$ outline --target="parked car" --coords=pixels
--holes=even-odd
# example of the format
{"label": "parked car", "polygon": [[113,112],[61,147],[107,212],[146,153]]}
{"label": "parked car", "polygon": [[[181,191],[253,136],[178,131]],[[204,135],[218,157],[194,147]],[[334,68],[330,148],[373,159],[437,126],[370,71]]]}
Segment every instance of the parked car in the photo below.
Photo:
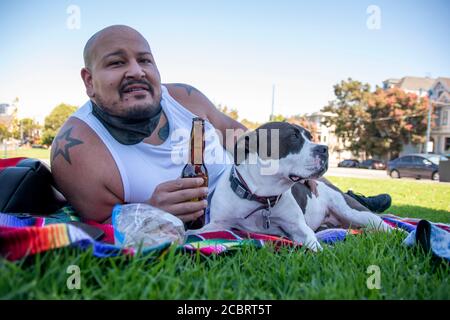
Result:
{"label": "parked car", "polygon": [[393,178],[409,177],[413,177],[417,179],[424,178],[428,178],[434,180],[439,180],[439,161],[449,161],[446,157],[440,155],[432,154],[410,154],[398,158],[389,162],[386,169],[388,174]]}
{"label": "parked car", "polygon": [[359,167],[359,161],[355,159],[347,159],[338,163],[338,167]]}
{"label": "parked car", "polygon": [[361,168],[372,169],[377,169],[382,170],[386,169],[386,166],[384,162],[380,160],[372,159],[367,159],[360,163],[359,167]]}
{"label": "parked car", "polygon": [[39,144],[33,144],[30,146],[34,149],[48,149],[48,146]]}

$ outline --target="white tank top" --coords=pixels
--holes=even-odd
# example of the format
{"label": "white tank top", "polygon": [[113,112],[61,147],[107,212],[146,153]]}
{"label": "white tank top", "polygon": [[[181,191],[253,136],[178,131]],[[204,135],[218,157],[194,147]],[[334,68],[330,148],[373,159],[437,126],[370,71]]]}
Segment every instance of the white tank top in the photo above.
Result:
{"label": "white tank top", "polygon": [[[106,146],[111,154],[119,170],[124,190],[124,201],[128,203],[138,203],[147,201],[153,193],[156,186],[166,181],[180,177],[183,167],[188,161],[190,137],[192,118],[196,116],[176,101],[169,93],[165,86],[161,86],[162,90],[161,105],[169,124],[169,137],[160,145],[153,145],[142,142],[134,145],[124,145],[115,140],[102,124],[92,113],[92,105],[89,101],[76,111],[72,116],[84,121],[96,133]],[[205,120],[205,147],[204,161],[209,175],[209,193],[213,191],[221,174],[225,171],[227,165],[233,164],[231,158],[221,145],[219,136],[211,123]]]}

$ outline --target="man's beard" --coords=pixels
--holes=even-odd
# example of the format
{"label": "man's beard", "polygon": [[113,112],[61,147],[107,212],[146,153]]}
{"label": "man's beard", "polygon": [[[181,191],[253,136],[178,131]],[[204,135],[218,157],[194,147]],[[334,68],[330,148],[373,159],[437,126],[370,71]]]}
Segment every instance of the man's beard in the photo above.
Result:
{"label": "man's beard", "polygon": [[[118,92],[120,99],[118,103],[114,103],[110,106],[106,104],[102,96],[96,95],[95,99],[98,106],[102,107],[102,110],[113,116],[131,120],[141,120],[150,118],[158,113],[161,101],[161,93],[157,96],[155,96],[155,91],[152,85],[146,79],[134,80],[125,79],[120,85],[118,89]],[[146,88],[148,92],[147,94],[151,95],[154,99],[153,103],[137,102],[133,105],[128,107],[123,107],[124,100],[124,96],[126,93],[126,88],[131,85],[140,85]]]}
{"label": "man's beard", "polygon": [[157,99],[158,104],[137,104],[120,111],[120,113],[111,111],[101,103],[102,101],[101,97],[96,96],[96,101],[99,105],[93,102],[92,105],[92,113],[103,125],[115,140],[122,144],[131,145],[139,143],[147,137],[151,135],[156,128],[159,122],[162,113],[161,98]]}
{"label": "man's beard", "polygon": [[[105,112],[113,116],[122,118],[130,120],[142,120],[151,118],[159,112],[159,108],[161,101],[161,96],[153,103],[137,103],[129,107],[125,108],[110,107],[105,104],[103,99],[97,95],[95,99],[96,104]],[[123,103],[123,99],[121,97],[120,102]]]}

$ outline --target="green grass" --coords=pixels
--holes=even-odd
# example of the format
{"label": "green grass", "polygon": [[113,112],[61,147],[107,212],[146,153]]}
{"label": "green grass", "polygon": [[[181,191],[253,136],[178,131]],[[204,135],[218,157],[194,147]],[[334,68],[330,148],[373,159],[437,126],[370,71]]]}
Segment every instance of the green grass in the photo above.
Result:
{"label": "green grass", "polygon": [[[94,258],[89,250],[84,252],[73,249],[63,249],[46,253],[17,262],[10,262],[0,259],[0,299],[17,299],[450,299],[450,264],[434,261],[431,256],[417,249],[403,247],[402,242],[405,236],[399,232],[387,233],[371,233],[352,237],[333,246],[325,246],[323,252],[316,254],[299,249],[295,250],[283,249],[277,253],[270,247],[259,249],[245,247],[225,256],[205,257],[178,253],[172,250],[160,257],[120,257],[104,259]],[[394,202],[391,212],[401,215],[414,216],[419,209],[422,216],[427,215],[431,221],[448,221],[448,212],[450,184],[422,183],[414,181],[349,179],[332,177],[332,181],[345,190],[351,187],[356,191],[368,194],[387,192],[393,196]],[[69,276],[66,272],[68,265],[78,265],[81,271],[81,290],[69,290],[65,284]],[[368,275],[367,268],[372,265],[379,266],[381,273],[381,289],[368,289],[367,284]]]}
{"label": "green grass", "polygon": [[355,192],[361,193],[367,196],[383,193],[387,193],[391,195],[392,199],[392,205],[386,212],[401,216],[428,219],[435,222],[439,222],[450,223],[450,183],[438,183],[430,181],[416,181],[412,179],[389,180],[377,179],[369,179],[334,177],[329,177],[330,181],[344,191],[351,189]]}
{"label": "green grass", "polygon": [[24,157],[34,158],[41,159],[49,159],[50,157],[50,149],[24,148],[19,148],[16,150],[8,150],[6,153],[5,150],[0,150],[0,159],[3,158]]}

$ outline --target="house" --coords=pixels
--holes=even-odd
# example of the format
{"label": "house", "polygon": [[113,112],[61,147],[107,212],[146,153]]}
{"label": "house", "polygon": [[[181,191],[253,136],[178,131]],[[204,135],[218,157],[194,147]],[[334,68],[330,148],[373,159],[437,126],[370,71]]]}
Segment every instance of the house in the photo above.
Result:
{"label": "house", "polygon": [[[446,78],[442,77],[435,79],[427,77],[416,77],[408,76],[400,79],[395,79],[393,78],[383,81],[383,88],[386,90],[392,88],[399,88],[408,93],[414,93],[422,97],[427,96],[431,90],[432,94],[430,97],[431,103],[434,105],[435,125],[431,130],[430,134],[430,138],[433,147],[432,150],[433,153],[446,154],[450,154],[450,127],[449,123],[450,105],[450,78]],[[424,152],[426,148],[422,145],[415,145],[410,144],[405,145],[400,155],[411,153]]]}
{"label": "house", "polygon": [[436,79],[431,88],[431,94],[430,98],[431,102],[434,106],[435,124],[431,131],[430,138],[433,144],[433,153],[444,154],[450,154],[450,123],[449,119],[450,113],[450,78],[441,77]]}
{"label": "house", "polygon": [[383,82],[383,89],[386,90],[396,87],[400,81],[400,79],[391,78],[384,81]]}
{"label": "house", "polygon": [[400,79],[390,79],[383,81],[383,87],[385,90],[394,87],[399,88],[408,93],[414,93],[422,97],[427,95],[429,89],[431,88],[435,81],[435,79],[427,77],[417,77],[407,76]]}
{"label": "house", "polygon": [[344,144],[334,133],[334,126],[328,127],[321,123],[325,120],[325,117],[336,117],[337,115],[332,113],[326,112],[313,112],[315,113],[305,115],[305,117],[309,122],[314,123],[317,129],[318,143],[320,143],[328,146],[329,152],[329,167],[336,167],[339,162],[345,159],[350,159],[354,157],[350,151],[346,148]]}

